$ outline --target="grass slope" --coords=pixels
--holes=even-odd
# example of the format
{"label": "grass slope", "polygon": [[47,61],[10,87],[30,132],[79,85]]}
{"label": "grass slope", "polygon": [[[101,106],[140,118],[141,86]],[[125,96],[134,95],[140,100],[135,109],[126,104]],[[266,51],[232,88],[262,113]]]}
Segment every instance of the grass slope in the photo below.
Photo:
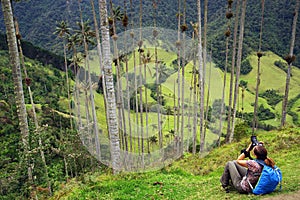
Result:
{"label": "grass slope", "polygon": [[[284,95],[285,89],[286,73],[281,69],[275,66],[273,62],[278,61],[285,62],[282,58],[268,50],[261,59],[261,81],[259,87],[259,94],[272,89],[276,91],[281,95]],[[240,96],[238,100],[238,105],[237,107],[238,111],[242,111],[242,107],[244,108],[244,112],[249,113],[254,111],[253,105],[255,100],[255,92],[257,72],[257,58],[256,53],[251,53],[247,58],[253,68],[251,72],[246,75],[241,75],[240,79],[247,82],[247,88],[244,94],[244,101],[241,97],[242,93],[240,87]],[[211,106],[215,99],[221,99],[222,97],[223,80],[224,76],[223,72],[218,68],[216,68],[214,63],[207,63],[206,68],[206,93],[208,90],[208,85],[210,85],[210,92],[209,103]],[[178,75],[174,70],[162,84],[162,93],[166,101],[166,106],[174,106],[173,94],[175,94],[177,102],[177,86],[176,82]],[[268,108],[275,114],[276,118],[274,119],[263,121],[266,123],[276,127],[280,125],[280,121],[282,101],[279,102],[276,106],[272,106],[267,103],[266,99],[259,97],[259,105],[263,104],[264,108]],[[300,81],[300,69],[293,67],[292,71],[292,75],[290,83],[289,99],[295,98],[300,93],[300,89],[299,85]],[[192,61],[185,68],[185,99],[186,103],[190,101],[190,89],[192,81]],[[158,49],[159,60],[165,62],[167,69],[171,69],[172,61],[176,60],[176,56],[174,52],[168,52],[162,49]],[[155,83],[155,69],[153,57],[153,49],[149,49],[152,56],[151,62],[147,64],[147,83]],[[97,73],[98,67],[97,60],[94,53],[91,62],[92,71]],[[230,73],[227,73],[226,80],[225,99],[228,99],[229,93]],[[132,54],[129,58],[129,73],[133,73],[133,57]],[[287,121],[289,124],[293,124],[291,116],[287,116]],[[148,89],[148,103],[155,101],[149,96],[150,92]],[[296,102],[291,111],[296,111],[298,103]],[[122,84],[125,89],[126,83],[124,79],[125,75],[123,75]],[[139,69],[137,69],[137,73],[139,74]],[[144,73],[144,69],[142,69],[142,73]],[[137,58],[136,62],[139,62]]]}
{"label": "grass slope", "polygon": [[[261,92],[265,91],[269,89],[273,89],[279,91],[280,94],[284,94],[285,88],[286,76],[285,72],[274,65],[274,62],[277,61],[285,62],[282,58],[271,52],[266,52],[264,56],[262,57],[261,62],[261,83],[259,88]],[[253,54],[248,57],[248,58],[252,67],[253,67],[252,71],[248,74],[241,77],[248,82],[248,87],[250,91],[255,92],[256,83],[257,63],[257,56]],[[300,91],[299,87],[300,79],[300,70],[297,68],[292,68],[292,73],[289,97],[294,98]]]}
{"label": "grass slope", "polygon": [[79,180],[73,180],[61,188],[51,199],[125,199],[207,199],[259,199],[276,196],[282,194],[292,193],[300,189],[299,180],[300,167],[295,167],[300,165],[299,151],[300,139],[300,128],[287,128],[289,129],[258,133],[258,138],[264,142],[269,152],[269,156],[275,159],[276,163],[281,169],[283,173],[283,177],[282,190],[264,196],[260,196],[240,194],[233,190],[229,193],[225,193],[220,186],[219,179],[226,161],[235,159],[239,154],[241,149],[247,146],[250,138],[244,138],[241,142],[229,144],[215,149],[206,156],[201,158],[197,155],[186,154],[184,157],[161,170],[144,173],[129,173],[116,175],[112,175],[110,171],[104,171],[92,174],[87,174]]}

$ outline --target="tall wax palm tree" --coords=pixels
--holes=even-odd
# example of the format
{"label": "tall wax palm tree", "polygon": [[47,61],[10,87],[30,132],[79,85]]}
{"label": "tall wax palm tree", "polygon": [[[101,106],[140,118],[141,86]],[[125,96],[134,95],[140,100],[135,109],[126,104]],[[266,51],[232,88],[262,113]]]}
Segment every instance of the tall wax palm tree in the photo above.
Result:
{"label": "tall wax palm tree", "polygon": [[[136,134],[139,132],[139,127],[138,104],[138,90],[137,75],[136,56],[136,52],[135,48],[136,46],[135,35],[133,31],[131,31],[130,34],[130,36],[132,40],[131,46],[133,58],[133,68],[134,74],[133,79],[134,97],[134,103],[135,117],[134,119],[136,124],[134,127],[135,128],[134,131]],[[134,15],[134,9],[132,0],[130,0],[130,7],[131,29],[135,28],[134,27],[133,17]],[[138,145],[139,150],[136,150],[136,145],[132,145],[131,150],[132,148],[132,152],[136,152],[139,151],[140,143],[140,138],[138,137],[136,138]]]}
{"label": "tall wax palm tree", "polygon": [[[168,68],[167,67],[165,63],[160,61],[158,61],[157,69],[155,73],[154,74],[155,78],[157,76],[158,81],[158,85],[162,84],[166,77],[168,77],[169,73],[167,73]],[[161,95],[160,93],[159,95]]]}
{"label": "tall wax palm tree", "polygon": [[233,107],[232,126],[228,142],[231,143],[233,139],[234,135],[235,122],[237,107],[237,103],[239,92],[239,81],[240,71],[242,56],[242,52],[244,33],[244,27],[246,10],[247,0],[243,0],[242,6],[242,10],[240,22],[240,28],[238,46],[237,61],[236,78],[235,83],[235,87]]}
{"label": "tall wax palm tree", "polygon": [[152,34],[153,34],[155,47],[154,53],[155,61],[155,75],[156,93],[158,100],[157,122],[158,125],[159,147],[161,150],[163,147],[163,140],[161,124],[161,106],[160,99],[161,94],[160,85],[162,82],[160,78],[160,74],[163,73],[163,72],[160,73],[160,63],[158,59],[157,44],[158,44],[157,40],[158,32],[156,28],[157,2],[154,0],[153,1],[153,7],[154,11],[153,12],[154,28]]}
{"label": "tall wax palm tree", "polygon": [[27,114],[25,104],[23,88],[21,71],[20,66],[20,59],[17,45],[15,28],[14,24],[12,8],[10,0],[1,0],[2,10],[5,24],[6,28],[6,31],[8,46],[10,61],[10,65],[12,69],[14,87],[15,99],[17,108],[17,112],[19,121],[19,125],[21,132],[23,148],[24,148],[24,156],[27,169],[27,174],[30,185],[33,183],[32,169],[30,165],[30,156],[29,152],[30,148],[29,143],[29,131],[27,118]]}
{"label": "tall wax palm tree", "polygon": [[[135,106],[135,120],[137,125],[135,126],[136,130],[136,135],[139,131],[139,120],[138,109],[139,111],[138,104],[139,100],[138,99],[138,78],[137,73],[136,58],[135,43],[134,34],[132,31],[131,35],[132,39],[133,52],[134,72],[134,88]],[[140,149],[140,139],[141,138],[137,137],[138,148],[137,151],[141,150]]]}
{"label": "tall wax palm tree", "polygon": [[[128,60],[129,62],[128,56],[127,37],[128,16],[127,13],[126,0],[124,0],[124,14],[122,20],[122,24],[124,28],[124,43],[126,44],[125,47],[125,64],[126,82],[126,88],[127,106],[128,110],[127,115],[128,122],[129,136],[129,146],[131,153],[132,151],[132,131],[130,106],[130,93],[129,76],[129,71]],[[124,117],[125,119],[125,116]]]}
{"label": "tall wax palm tree", "polygon": [[183,151],[184,141],[183,143],[184,137],[184,126],[185,108],[184,104],[185,96],[185,67],[186,51],[185,46],[186,33],[185,33],[187,29],[186,20],[186,0],[184,0],[183,4],[183,25],[181,25],[181,30],[183,33],[183,49],[182,53],[183,61],[183,65],[181,71],[182,72],[181,77],[181,106],[181,125],[180,134],[181,142],[179,146],[180,155],[184,154],[183,153]]}
{"label": "tall wax palm tree", "polygon": [[70,89],[69,79],[68,74],[68,65],[67,61],[66,46],[66,39],[70,33],[70,29],[71,30],[68,26],[67,22],[63,21],[62,21],[57,24],[56,31],[53,33],[58,35],[58,37],[62,38],[63,42],[64,59],[65,71],[66,79],[68,103],[69,113],[71,129],[73,129],[73,126],[71,114]]}
{"label": "tall wax palm tree", "polygon": [[[94,97],[94,93],[92,85],[93,85],[91,78],[91,72],[89,60],[88,61],[89,55],[89,45],[94,43],[95,32],[94,32],[89,24],[89,20],[84,22],[82,16],[81,2],[82,1],[78,0],[78,4],[80,17],[80,22],[77,23],[78,27],[79,25],[79,30],[76,31],[77,34],[79,39],[80,44],[84,46],[84,65],[86,70],[87,68],[87,79],[83,80],[88,84],[89,94],[90,101],[91,105],[93,126],[93,130],[95,139],[96,153],[98,160],[101,160],[100,139],[99,141],[99,130],[96,112],[95,102]],[[85,101],[86,106],[89,102]],[[89,122],[87,125],[89,126]],[[86,76],[86,71],[85,74]]]}
{"label": "tall wax palm tree", "polygon": [[128,150],[128,140],[126,124],[125,111],[123,97],[123,92],[122,87],[123,89],[121,78],[121,70],[118,46],[117,43],[118,38],[116,30],[117,21],[118,21],[122,20],[123,16],[124,16],[120,9],[120,7],[115,8],[113,5],[112,0],[110,0],[111,13],[112,29],[113,49],[113,56],[114,54],[113,60],[115,60],[117,84],[117,103],[118,113],[120,133],[121,141],[122,141],[121,145],[123,149],[127,152]]}
{"label": "tall wax palm tree", "polygon": [[[180,98],[181,98],[180,91],[181,93],[180,82],[181,84],[180,79],[181,61],[180,63],[181,57],[181,47],[183,46],[180,35],[181,23],[181,0],[178,0],[178,11],[177,16],[178,22],[177,29],[177,40],[176,44],[177,48],[177,68],[178,66],[177,75],[177,108],[176,106],[177,114],[177,123],[175,127],[174,128],[176,135],[179,136],[179,132],[180,120],[181,103]],[[175,90],[174,91],[175,93]]]}
{"label": "tall wax palm tree", "polygon": [[120,155],[120,147],[118,133],[118,122],[116,112],[115,92],[114,87],[112,70],[112,66],[110,56],[110,43],[107,14],[107,7],[106,0],[99,0],[100,11],[101,29],[102,40],[103,58],[103,64],[104,74],[107,96],[107,100],[106,104],[107,110],[109,117],[107,121],[109,129],[110,144],[111,152],[111,158],[113,171],[116,175],[116,173],[120,172],[121,168]]}
{"label": "tall wax palm tree", "polygon": [[192,38],[193,42],[192,55],[193,69],[192,73],[191,86],[191,91],[192,95],[191,100],[193,105],[192,108],[193,112],[192,139],[192,151],[194,155],[196,152],[197,126],[198,117],[197,113],[198,108],[197,101],[197,91],[198,93],[197,85],[197,81],[200,80],[196,77],[199,75],[198,70],[196,67],[196,56],[198,48],[197,45],[196,39],[198,36],[198,23],[192,23],[191,21],[191,24],[193,28]]}
{"label": "tall wax palm tree", "polygon": [[[98,84],[102,84],[102,88],[105,88],[105,82],[103,77],[102,79],[103,74],[103,70],[102,53],[102,49],[100,36],[98,23],[97,20],[95,8],[94,4],[94,0],[90,0],[90,1],[92,8],[93,17],[94,23],[95,34],[97,43],[97,50],[99,61],[99,79],[100,83]],[[105,100],[106,102],[106,90],[103,89],[104,102]],[[105,109],[106,116],[108,119],[108,116],[106,110],[106,106]]]}
{"label": "tall wax palm tree", "polygon": [[[197,6],[198,10],[198,50],[197,54],[198,52],[197,58],[198,56],[198,65],[199,65],[198,69],[199,77],[200,97],[200,144],[204,144],[203,126],[204,116],[204,96],[203,82],[205,78],[203,75],[203,53],[202,40],[202,36],[201,16],[201,4],[200,0],[198,0]],[[201,153],[201,151],[198,152]]]}
{"label": "tall wax palm tree", "polygon": [[25,76],[25,81],[28,91],[32,108],[33,118],[35,126],[35,131],[38,137],[38,144],[41,157],[45,172],[47,184],[50,197],[52,194],[51,189],[51,185],[48,174],[48,169],[46,161],[45,156],[43,149],[43,146],[40,134],[39,125],[36,113],[35,106],[33,99],[33,95],[31,89],[31,80],[28,76],[28,75],[24,59],[23,51],[21,41],[21,34],[19,30],[19,27],[17,19],[15,19],[15,26],[17,39],[19,51],[20,53],[21,66],[22,66]]}
{"label": "tall wax palm tree", "polygon": [[[78,40],[78,44],[83,46],[84,48],[86,44],[88,46],[86,46],[88,49],[89,45],[93,45],[95,44],[94,40],[95,36],[95,32],[89,24],[90,24],[90,21],[88,20],[86,21],[77,22],[78,28],[78,30],[75,30],[75,33]],[[84,54],[85,58],[86,57],[88,56]]]}
{"label": "tall wax palm tree", "polygon": [[[206,71],[207,51],[207,17],[208,5],[208,1],[206,0],[204,2],[204,23],[203,42],[203,56],[202,54],[203,62],[203,71],[199,73],[202,73],[202,83],[201,87],[200,104],[200,131],[201,129],[200,134],[201,134],[200,138],[200,152],[204,152],[205,139],[205,135],[206,131],[205,132],[206,127],[206,123],[204,117],[205,107],[204,109],[205,83]],[[208,110],[208,106],[206,109]],[[208,95],[207,98],[209,98]],[[201,132],[202,130],[202,134]]]}
{"label": "tall wax palm tree", "polygon": [[[219,125],[218,142],[218,146],[220,146],[220,139],[222,131],[222,125],[224,110],[225,91],[226,87],[227,68],[228,62],[228,47],[229,39],[229,35],[226,35],[226,45],[225,62],[224,72],[223,81],[222,98],[221,102],[221,106],[220,117]],[[229,32],[229,27],[228,30]]]}
{"label": "tall wax palm tree", "polygon": [[[158,132],[159,138],[158,136],[159,141],[159,145],[160,149],[163,149],[163,140],[162,123],[162,119],[161,110],[163,97],[162,94],[162,83],[164,79],[164,77],[166,77],[168,76],[167,69],[166,65],[160,61],[157,60],[157,51],[155,54],[155,67],[156,71],[154,75],[156,78],[156,90],[157,94],[158,110]],[[174,120],[175,118],[176,113],[174,110]],[[175,106],[175,99],[174,100],[174,108]],[[174,125],[176,125],[175,120],[174,121]],[[174,85],[174,90],[175,88],[175,83]],[[175,94],[174,93],[174,98],[175,98]]]}
{"label": "tall wax palm tree", "polygon": [[[77,124],[79,132],[83,130],[84,128],[83,129],[82,117],[80,109],[82,105],[81,106],[80,99],[80,91],[79,93],[80,88],[80,84],[79,80],[80,74],[80,65],[82,62],[83,58],[77,54],[77,44],[80,42],[77,34],[76,33],[72,35],[71,35],[66,39],[68,39],[67,46],[68,50],[72,50],[73,55],[72,58],[72,64],[69,66],[72,66],[74,69],[74,73],[76,77],[75,80],[75,101],[77,110],[74,112],[78,112],[76,114],[77,120]],[[67,155],[65,154],[63,154],[64,163],[65,167],[65,173],[68,180],[68,162]],[[69,169],[72,170],[72,168]]]}
{"label": "tall wax palm tree", "polygon": [[[262,12],[261,22],[260,31],[259,48],[257,53],[258,61],[257,76],[256,87],[255,96],[254,111],[253,116],[252,129],[252,133],[254,136],[254,132],[256,129],[258,124],[257,119],[257,115],[258,97],[259,94],[258,94],[260,82],[260,63],[262,55],[263,55],[261,51],[262,35],[263,24],[264,14],[264,0],[262,0],[262,9],[261,14]],[[244,92],[244,87],[243,90]]]}
{"label": "tall wax palm tree", "polygon": [[[147,68],[148,68],[147,64],[151,61],[151,57],[152,57],[149,50],[148,50],[147,54],[142,53],[142,60],[144,67],[144,78],[146,82],[147,80]],[[148,131],[148,127],[147,129],[149,122],[148,124],[149,119],[148,114],[148,100],[147,87],[145,87],[145,104],[146,120],[146,138],[148,138],[149,133]],[[147,139],[147,151],[149,154],[150,150],[149,146],[149,142]],[[151,75],[151,71],[149,70],[150,75]]]}
{"label": "tall wax palm tree", "polygon": [[89,91],[91,107],[92,111],[93,129],[95,138],[95,142],[97,158],[100,160],[101,158],[101,154],[99,136],[99,130],[97,118],[95,105],[94,96],[92,85],[93,85],[91,78],[91,72],[89,60],[89,55],[88,46],[89,44],[93,44],[93,38],[95,37],[95,33],[91,28],[89,25],[89,21],[84,22],[82,16],[81,4],[80,0],[78,1],[80,16],[80,23],[78,23],[80,30],[77,32],[81,38],[84,46],[85,64],[87,66],[88,72],[88,80],[87,80]]}
{"label": "tall wax palm tree", "polygon": [[140,127],[141,141],[141,145],[139,148],[140,151],[141,149],[142,163],[142,167],[144,167],[144,128],[143,109],[143,92],[142,87],[143,83],[142,66],[142,56],[144,49],[143,51],[142,29],[142,19],[143,5],[142,0],[140,0],[139,7],[139,29],[140,27],[139,36],[139,40],[138,44],[139,50],[138,48],[139,54],[139,95],[140,99],[139,100],[140,106]]}
{"label": "tall wax palm tree", "polygon": [[295,55],[293,54],[295,42],[296,31],[297,21],[298,17],[300,0],[297,0],[294,14],[292,30],[292,35],[290,49],[289,55],[286,58],[286,60],[288,64],[288,68],[286,80],[285,91],[285,95],[283,101],[282,108],[282,112],[281,127],[285,126],[286,120],[287,105],[289,92],[289,87],[291,72],[292,64],[295,59]]}
{"label": "tall wax palm tree", "polygon": [[78,125],[78,129],[81,130],[82,128],[82,122],[80,110],[80,106],[79,83],[79,78],[80,72],[79,63],[83,62],[82,61],[82,58],[77,55],[77,50],[76,46],[79,42],[79,39],[77,34],[72,34],[74,35],[70,35],[67,39],[67,45],[68,50],[72,50],[73,54],[72,59],[72,65],[74,69],[75,77],[76,75],[75,82],[75,98],[77,110]]}
{"label": "tall wax palm tree", "polygon": [[[206,135],[206,131],[208,126],[209,121],[208,116],[209,118],[209,102],[210,98],[211,82],[212,65],[212,50],[210,53],[210,62],[208,74],[207,94],[206,103],[205,108],[206,106],[205,115],[205,121],[203,133],[204,137],[204,142],[205,142]],[[202,146],[203,147],[202,151],[206,150],[204,149],[204,145],[205,143],[203,143]]]}
{"label": "tall wax palm tree", "polygon": [[[227,29],[225,33],[226,39],[225,50],[226,48],[225,55],[225,64],[224,71],[223,84],[222,95],[221,108],[220,115],[218,139],[218,146],[220,146],[222,130],[222,126],[223,120],[224,111],[225,103],[224,105],[225,97],[225,92],[227,77],[228,56],[229,50],[229,38],[231,34],[230,27],[230,23],[232,15],[232,10],[231,12],[232,6],[232,1],[228,1],[228,6],[226,14],[226,17],[228,21],[228,25]],[[230,126],[230,124],[227,125]],[[231,86],[232,88],[232,83]],[[232,72],[233,73],[233,69]],[[231,75],[233,76],[233,74]]]}
{"label": "tall wax palm tree", "polygon": [[[232,110],[232,104],[233,90],[234,74],[235,70],[236,50],[237,36],[239,21],[239,15],[240,5],[240,1],[238,0],[237,3],[236,8],[235,19],[234,32],[233,36],[232,53],[231,72],[230,80],[229,95],[228,108],[227,123],[226,138],[226,142],[229,142],[229,140],[231,132],[231,128]],[[232,4],[231,2],[230,6],[231,8],[231,4]]]}

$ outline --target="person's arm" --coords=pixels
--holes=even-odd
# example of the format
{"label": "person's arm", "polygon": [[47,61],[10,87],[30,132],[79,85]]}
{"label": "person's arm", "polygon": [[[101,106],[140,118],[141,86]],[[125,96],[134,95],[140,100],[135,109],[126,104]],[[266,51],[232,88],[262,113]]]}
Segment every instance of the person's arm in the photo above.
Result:
{"label": "person's arm", "polygon": [[[247,167],[247,160],[243,160],[247,157],[249,157],[247,156],[251,154],[250,153],[252,144],[252,142],[245,151],[241,153],[237,159],[237,163],[242,166],[245,167]],[[247,153],[248,155],[246,155]]]}

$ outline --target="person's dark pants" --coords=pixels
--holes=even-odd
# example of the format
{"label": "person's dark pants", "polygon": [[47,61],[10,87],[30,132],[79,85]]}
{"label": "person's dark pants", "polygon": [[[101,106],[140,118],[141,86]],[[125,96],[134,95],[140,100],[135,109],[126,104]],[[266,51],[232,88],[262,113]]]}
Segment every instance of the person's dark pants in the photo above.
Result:
{"label": "person's dark pants", "polygon": [[225,188],[229,186],[231,180],[233,187],[237,189],[239,193],[244,193],[244,192],[241,186],[241,182],[243,178],[246,174],[247,170],[245,167],[241,166],[235,161],[228,161],[226,165],[223,173],[220,180],[221,183],[223,188]]}

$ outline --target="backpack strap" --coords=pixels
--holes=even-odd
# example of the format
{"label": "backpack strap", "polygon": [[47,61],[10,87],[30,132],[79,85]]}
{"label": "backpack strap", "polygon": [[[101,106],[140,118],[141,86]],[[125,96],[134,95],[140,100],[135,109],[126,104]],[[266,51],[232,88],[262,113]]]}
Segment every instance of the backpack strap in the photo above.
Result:
{"label": "backpack strap", "polygon": [[263,166],[266,166],[265,162],[263,160],[255,159],[256,162]]}
{"label": "backpack strap", "polygon": [[[248,179],[247,180],[248,174],[248,169],[245,176],[247,178],[245,178],[249,185],[252,191],[254,189],[252,185]],[[259,176],[262,174],[260,173],[254,173],[255,176]],[[257,162],[260,164],[263,165],[265,164],[261,163]],[[243,178],[242,182],[245,181]],[[257,161],[257,160],[252,159],[255,161]]]}

